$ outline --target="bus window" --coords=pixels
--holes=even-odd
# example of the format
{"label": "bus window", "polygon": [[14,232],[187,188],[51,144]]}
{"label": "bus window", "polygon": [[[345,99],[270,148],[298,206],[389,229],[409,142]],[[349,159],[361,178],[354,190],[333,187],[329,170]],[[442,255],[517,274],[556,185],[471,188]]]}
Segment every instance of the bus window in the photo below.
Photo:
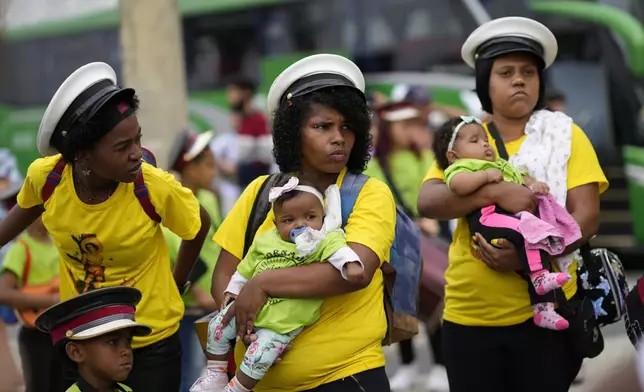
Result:
{"label": "bus window", "polygon": [[467,9],[460,0],[447,3],[440,0],[359,0],[360,6],[359,32],[364,35],[357,40],[363,44],[358,46],[356,58],[364,72],[383,72],[401,70],[417,71],[430,70],[434,65],[460,62],[460,47],[469,33],[475,29],[477,25]]}
{"label": "bus window", "polygon": [[259,70],[259,51],[258,38],[260,30],[256,27],[261,19],[261,15],[257,8],[221,14],[217,13],[201,15],[184,19],[184,45],[186,65],[186,76],[190,90],[202,90],[222,87],[229,77],[241,74],[256,76]]}
{"label": "bus window", "polygon": [[116,29],[87,31],[80,34],[53,36],[28,40],[10,41],[6,43],[2,85],[0,89],[0,100],[4,103],[20,105],[29,105],[44,104],[49,101],[62,81],[81,65],[96,61],[108,62],[119,74],[121,69],[118,39],[118,33]]}
{"label": "bus window", "polygon": [[280,4],[266,9],[261,37],[263,41],[263,54],[270,56],[297,52],[344,51],[349,52],[356,44],[357,33],[353,7],[353,0],[315,0],[311,1]]}

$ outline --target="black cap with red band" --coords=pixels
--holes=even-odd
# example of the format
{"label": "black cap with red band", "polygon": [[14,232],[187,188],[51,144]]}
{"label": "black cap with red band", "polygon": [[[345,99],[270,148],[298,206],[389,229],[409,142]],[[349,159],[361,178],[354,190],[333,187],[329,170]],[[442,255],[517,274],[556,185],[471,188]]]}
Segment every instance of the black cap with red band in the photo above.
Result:
{"label": "black cap with red band", "polygon": [[54,345],[67,340],[81,341],[104,335],[121,329],[132,328],[135,336],[147,336],[151,331],[150,327],[135,322],[135,314],[136,306],[141,298],[141,292],[134,287],[116,287],[99,289],[82,294],[54,306],[45,311],[36,321],[36,327],[43,332],[50,334]]}

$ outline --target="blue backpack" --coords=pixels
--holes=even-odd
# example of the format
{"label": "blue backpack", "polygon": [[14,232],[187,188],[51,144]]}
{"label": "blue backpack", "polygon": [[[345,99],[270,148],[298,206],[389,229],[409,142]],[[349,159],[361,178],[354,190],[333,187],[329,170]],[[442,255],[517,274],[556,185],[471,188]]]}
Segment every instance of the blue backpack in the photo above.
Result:
{"label": "blue backpack", "polygon": [[[385,306],[388,328],[383,344],[388,345],[410,338],[418,333],[418,315],[419,293],[423,264],[420,252],[420,234],[413,220],[397,205],[396,210],[396,217],[395,236],[388,262],[383,263],[381,268],[383,273]],[[362,188],[370,177],[363,174],[347,173],[340,188],[342,207],[342,227],[346,226],[347,222]]]}
{"label": "blue backpack", "polygon": [[[414,222],[397,206],[395,236],[388,262],[383,263],[381,267],[384,281],[384,304],[388,326],[387,333],[382,345],[388,345],[410,338],[418,333],[418,315],[419,293],[423,265],[420,250],[420,234]],[[261,185],[250,213],[245,235],[244,256],[248,250],[258,229],[265,220],[271,207],[268,201],[268,193],[273,186],[283,186],[291,176],[281,173],[276,173],[268,177]],[[345,227],[361,190],[370,177],[366,175],[346,173],[340,189],[342,208],[342,227]]]}

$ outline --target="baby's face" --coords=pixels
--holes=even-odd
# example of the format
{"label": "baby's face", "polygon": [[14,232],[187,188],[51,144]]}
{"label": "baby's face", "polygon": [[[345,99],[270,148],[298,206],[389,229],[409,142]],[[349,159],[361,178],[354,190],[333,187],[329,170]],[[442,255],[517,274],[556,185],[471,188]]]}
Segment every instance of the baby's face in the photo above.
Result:
{"label": "baby's face", "polygon": [[318,198],[314,195],[304,191],[303,193],[285,201],[279,206],[276,205],[274,210],[275,216],[275,223],[279,233],[283,240],[290,242],[290,234],[291,230],[302,227],[309,227],[318,231],[322,228],[324,217],[324,209]]}
{"label": "baby's face", "polygon": [[473,124],[467,124],[461,127],[459,131],[452,151],[448,151],[448,159],[450,163],[452,163],[457,160],[466,158],[484,160],[492,162],[496,160],[496,154],[492,147],[490,146],[487,134],[481,125],[475,123]]}

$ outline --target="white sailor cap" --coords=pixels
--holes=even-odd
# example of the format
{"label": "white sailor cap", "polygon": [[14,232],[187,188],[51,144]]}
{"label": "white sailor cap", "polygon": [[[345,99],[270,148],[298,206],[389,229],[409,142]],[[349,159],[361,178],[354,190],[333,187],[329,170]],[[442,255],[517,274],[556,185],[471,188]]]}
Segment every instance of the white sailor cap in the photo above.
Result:
{"label": "white sailor cap", "polygon": [[400,102],[396,102],[390,103],[378,109],[378,113],[381,118],[386,121],[391,122],[396,122],[419,118],[420,111],[414,107],[412,103],[405,101]]}
{"label": "white sailor cap", "polygon": [[210,143],[214,136],[213,130],[201,133],[186,131],[182,132],[174,146],[170,155],[171,169],[176,171],[181,172],[186,165],[200,154],[207,148],[209,148]]}
{"label": "white sailor cap", "polygon": [[55,145],[64,137],[71,126],[79,121],[90,118],[107,102],[118,94],[131,98],[135,92],[130,88],[122,88],[117,85],[117,78],[115,72],[107,63],[95,62],[84,65],[71,74],[61,85],[51,100],[42,119],[38,132],[37,143],[39,152],[46,157],[59,153]]}
{"label": "white sailor cap", "polygon": [[358,67],[350,60],[342,56],[330,54],[317,54],[305,58],[291,65],[278,76],[271,86],[268,94],[267,105],[268,110],[272,115],[282,102],[300,96],[325,88],[343,86],[355,88],[364,94],[365,86],[364,76]]}
{"label": "white sailor cap", "polygon": [[461,54],[463,59],[470,67],[474,68],[476,59],[491,59],[508,53],[523,52],[534,54],[544,62],[544,68],[548,68],[554,61],[557,55],[558,47],[555,36],[546,26],[532,19],[521,17],[504,17],[484,23],[471,33],[462,47]]}

